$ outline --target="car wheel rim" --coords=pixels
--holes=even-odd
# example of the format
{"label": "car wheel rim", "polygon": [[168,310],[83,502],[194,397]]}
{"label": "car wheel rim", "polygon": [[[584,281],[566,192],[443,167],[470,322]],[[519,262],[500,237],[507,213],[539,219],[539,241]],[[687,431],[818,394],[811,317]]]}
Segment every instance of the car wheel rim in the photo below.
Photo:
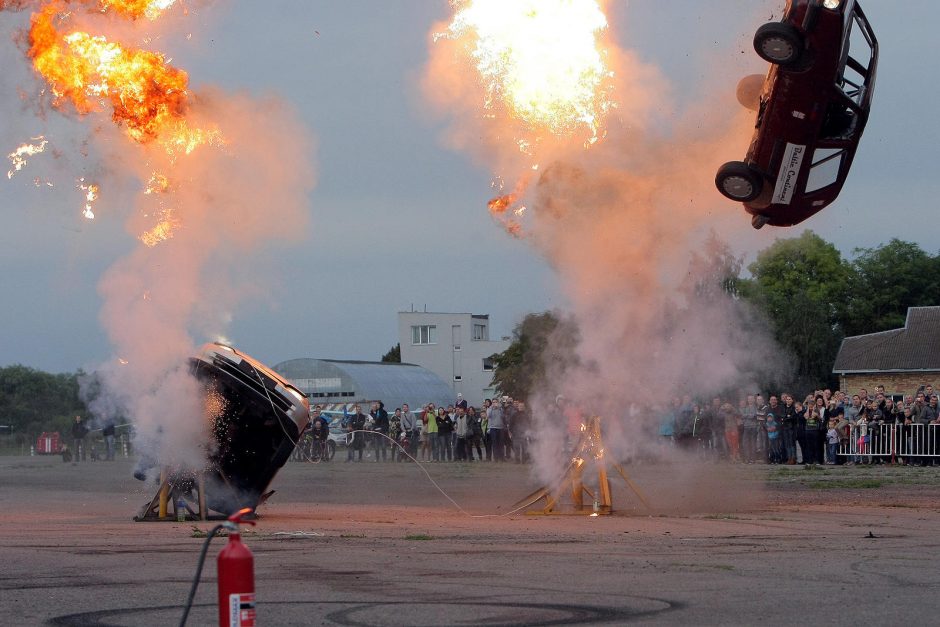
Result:
{"label": "car wheel rim", "polygon": [[794,53],[794,48],[791,42],[784,38],[778,37],[772,37],[764,40],[762,47],[764,54],[769,58],[779,61],[784,61],[790,59]]}
{"label": "car wheel rim", "polygon": [[724,191],[730,196],[734,198],[740,199],[749,197],[753,192],[754,186],[748,179],[742,176],[729,176],[724,179],[723,184]]}

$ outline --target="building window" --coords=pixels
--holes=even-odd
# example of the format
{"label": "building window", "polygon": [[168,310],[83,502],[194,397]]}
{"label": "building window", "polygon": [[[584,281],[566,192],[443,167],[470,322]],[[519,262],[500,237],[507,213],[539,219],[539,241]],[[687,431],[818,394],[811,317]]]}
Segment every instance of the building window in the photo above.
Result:
{"label": "building window", "polygon": [[472,329],[472,341],[488,341],[488,332],[486,324],[478,324],[474,323]]}
{"label": "building window", "polygon": [[482,362],[483,366],[483,371],[487,372],[492,371],[495,369],[494,359],[487,357],[487,358],[483,358]]}
{"label": "building window", "polygon": [[454,345],[453,350],[455,351],[459,351],[461,350],[461,346],[458,344],[459,345]]}
{"label": "building window", "polygon": [[454,375],[454,381],[458,381],[456,382],[462,381],[462,375]]}
{"label": "building window", "polygon": [[412,343],[416,345],[425,344],[437,344],[437,329],[435,325],[416,325],[411,327],[413,336]]}

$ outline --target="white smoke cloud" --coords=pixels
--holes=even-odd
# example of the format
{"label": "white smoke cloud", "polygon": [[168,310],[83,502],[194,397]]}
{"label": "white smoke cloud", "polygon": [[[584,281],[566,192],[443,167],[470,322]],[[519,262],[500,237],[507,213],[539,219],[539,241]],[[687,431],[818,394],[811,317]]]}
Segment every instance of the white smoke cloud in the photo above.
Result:
{"label": "white smoke cloud", "polygon": [[202,146],[190,155],[172,161],[159,149],[127,145],[123,161],[144,183],[154,169],[166,175],[171,184],[166,194],[138,195],[136,209],[128,220],[128,232],[138,236],[168,209],[177,223],[173,236],[151,247],[140,244],[108,270],[98,286],[103,302],[101,321],[114,347],[115,360],[100,370],[113,403],[115,397],[126,416],[133,420],[141,452],[161,462],[197,466],[205,460],[208,426],[201,389],[187,373],[187,359],[193,355],[197,343],[223,335],[237,305],[243,298],[264,296],[276,281],[254,266],[265,247],[300,241],[308,230],[308,195],[316,180],[310,158],[313,143],[291,109],[275,98],[260,99],[204,90],[195,101],[191,119],[211,119],[221,130],[226,142],[222,147]]}
{"label": "white smoke cloud", "polygon": [[[536,468],[540,478],[549,484],[558,477],[563,432],[553,403],[561,394],[584,415],[602,415],[606,448],[613,459],[626,459],[655,450],[659,418],[654,408],[665,407],[673,396],[708,394],[753,384],[755,356],[774,353],[773,346],[750,311],[729,297],[691,298],[689,285],[705,281],[703,263],[710,230],[731,242],[751,229],[742,209],[722,198],[714,187],[714,174],[720,164],[744,153],[753,127],[753,113],[742,109],[734,100],[737,72],[733,65],[713,70],[712,90],[688,104],[676,103],[670,95],[674,88],[656,67],[642,61],[638,52],[607,48],[618,81],[614,97],[619,107],[608,121],[609,136],[589,150],[560,141],[549,142],[538,156],[540,167],[522,201],[528,208],[524,236],[551,264],[570,305],[569,316],[580,334],[574,354],[550,354],[546,380],[530,400],[537,425]],[[509,141],[515,124],[482,116],[472,105],[475,86],[472,72],[455,72],[453,57],[461,48],[452,41],[432,50],[425,85],[434,86],[433,103],[451,111],[447,140],[487,163],[508,180],[525,178],[526,161]]]}

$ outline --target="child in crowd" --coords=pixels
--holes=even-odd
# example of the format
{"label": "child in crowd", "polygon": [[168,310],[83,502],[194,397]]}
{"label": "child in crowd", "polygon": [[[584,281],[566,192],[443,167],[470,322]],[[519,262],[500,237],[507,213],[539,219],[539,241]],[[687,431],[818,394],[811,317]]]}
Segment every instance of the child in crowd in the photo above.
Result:
{"label": "child in crowd", "polygon": [[835,465],[836,463],[838,448],[840,440],[840,435],[837,427],[837,423],[835,419],[831,419],[828,424],[827,439],[827,455],[826,465]]}
{"label": "child in crowd", "polygon": [[869,439],[868,432],[868,422],[865,413],[860,413],[855,425],[857,441],[856,439],[857,451],[856,462],[860,464],[862,463],[866,463],[865,456]]}
{"label": "child in crowd", "polygon": [[780,436],[779,423],[772,413],[768,413],[766,417],[765,426],[770,450],[769,461],[772,464],[778,464],[782,463],[782,440]]}

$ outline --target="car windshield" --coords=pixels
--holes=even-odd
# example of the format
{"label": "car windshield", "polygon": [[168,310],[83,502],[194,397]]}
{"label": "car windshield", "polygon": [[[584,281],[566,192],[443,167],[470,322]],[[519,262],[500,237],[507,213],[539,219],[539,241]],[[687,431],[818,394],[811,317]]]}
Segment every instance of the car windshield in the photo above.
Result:
{"label": "car windshield", "polygon": [[844,36],[842,57],[839,74],[836,78],[837,86],[850,102],[859,107],[863,106],[863,101],[866,91],[870,87],[871,71],[876,55],[876,43],[870,26],[858,6],[854,5],[846,14],[847,21]]}

